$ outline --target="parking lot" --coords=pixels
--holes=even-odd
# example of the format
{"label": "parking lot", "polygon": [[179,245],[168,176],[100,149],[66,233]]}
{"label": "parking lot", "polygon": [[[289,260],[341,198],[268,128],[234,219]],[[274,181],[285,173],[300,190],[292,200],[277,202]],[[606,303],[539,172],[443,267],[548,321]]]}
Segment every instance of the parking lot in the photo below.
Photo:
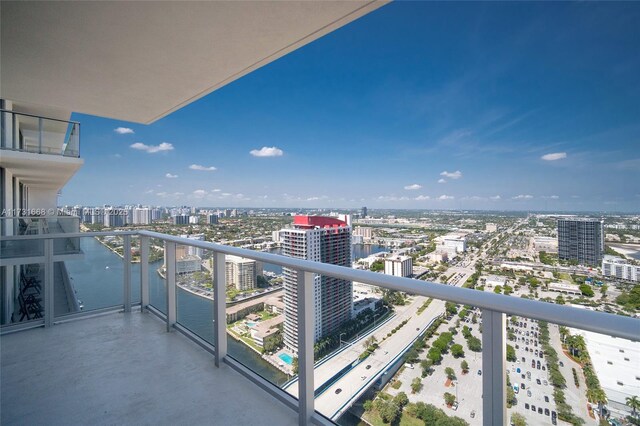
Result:
{"label": "parking lot", "polygon": [[516,334],[516,340],[507,342],[515,348],[517,362],[507,362],[508,372],[517,402],[508,412],[510,418],[512,413],[516,412],[525,416],[527,423],[531,425],[544,424],[557,424],[556,409],[553,397],[553,387],[549,382],[548,372],[546,366],[546,360],[540,344],[538,325],[535,320],[523,319],[521,318],[515,323],[508,319],[508,328]]}

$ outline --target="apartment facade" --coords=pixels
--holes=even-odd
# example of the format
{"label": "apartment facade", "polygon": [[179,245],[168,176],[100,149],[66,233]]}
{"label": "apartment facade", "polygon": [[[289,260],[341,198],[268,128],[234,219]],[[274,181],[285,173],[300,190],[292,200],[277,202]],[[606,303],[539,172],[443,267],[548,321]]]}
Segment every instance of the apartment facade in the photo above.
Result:
{"label": "apartment facade", "polygon": [[258,273],[257,262],[253,260],[231,255],[226,256],[226,264],[225,266],[227,286],[234,286],[237,290],[242,291],[254,289],[257,285],[257,277]]}
{"label": "apartment facade", "polygon": [[397,256],[393,257],[387,258],[384,261],[384,274],[391,275],[401,277],[410,277],[413,272],[413,259],[408,256]]}
{"label": "apartment facade", "polygon": [[599,266],[602,260],[604,251],[604,228],[602,219],[576,218],[560,218],[557,223],[558,235],[558,256],[560,260],[576,261],[580,264],[592,266]]}
{"label": "apartment facade", "polygon": [[[279,234],[282,245],[282,254],[289,257],[304,259],[350,267],[351,263],[351,228],[344,222],[334,218],[315,216],[295,216],[292,228],[282,229]],[[343,323],[351,318],[353,299],[352,282],[331,277],[316,275],[314,277],[315,332],[314,341],[336,331]],[[294,269],[283,268],[284,278],[284,298],[285,310],[284,339],[286,347],[296,353],[298,341],[297,273]]]}
{"label": "apartment facade", "polygon": [[602,272],[605,277],[613,277],[624,280],[637,282],[640,281],[640,266],[632,264],[625,260],[617,256],[605,255],[602,261]]}

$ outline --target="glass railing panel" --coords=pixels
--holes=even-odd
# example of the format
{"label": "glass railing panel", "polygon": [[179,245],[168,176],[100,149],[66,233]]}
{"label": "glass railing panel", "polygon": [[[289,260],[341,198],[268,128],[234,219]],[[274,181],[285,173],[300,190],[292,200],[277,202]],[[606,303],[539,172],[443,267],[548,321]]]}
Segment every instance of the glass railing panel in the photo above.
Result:
{"label": "glass railing panel", "polygon": [[65,303],[56,304],[55,317],[78,312],[85,312],[109,307],[122,306],[124,298],[124,271],[122,237],[111,236],[109,237],[85,237],[79,238],[79,246],[82,254],[64,262],[56,262],[57,266],[54,271],[54,277],[56,296],[67,301]]}
{"label": "glass railing panel", "polygon": [[[481,339],[480,322],[462,324],[456,313],[448,312],[444,301],[396,292],[356,283],[353,294],[374,300],[374,308],[365,309],[360,313],[362,332],[357,333],[355,338],[347,338],[348,342],[341,341],[342,349],[327,359],[324,364],[336,364],[330,371],[336,374],[333,385],[328,385],[322,362],[316,368],[316,392],[323,392],[316,400],[316,410],[344,425],[351,425],[363,420],[370,424],[432,424],[440,419],[457,417],[462,424],[482,424],[482,379],[482,355],[475,341]],[[380,314],[376,319],[371,317],[376,313]],[[467,326],[463,335],[462,326]]]}
{"label": "glass railing panel", "polygon": [[164,241],[160,239],[152,238],[150,240],[149,278],[149,299],[150,305],[161,312],[166,314],[167,310],[167,298],[166,269],[164,260],[165,254]]}
{"label": "glass railing panel", "polygon": [[44,269],[44,264],[30,263],[23,264],[4,266],[0,268],[0,277],[3,283],[3,290],[0,296],[2,300],[2,305],[0,308],[0,324],[4,326],[9,325],[44,319],[45,311],[45,287],[44,282],[45,278]]}
{"label": "glass railing panel", "polygon": [[209,343],[214,345],[213,324],[213,255],[211,251],[189,246],[182,246],[177,246],[176,271],[177,322]]}
{"label": "glass railing panel", "polygon": [[6,240],[0,241],[0,257],[4,259],[30,257],[44,256],[44,240],[32,239],[27,240]]}
{"label": "glass railing panel", "polygon": [[293,377],[295,367],[294,352],[285,346],[284,337],[284,297],[282,268],[279,266],[233,256],[226,256],[225,271],[227,288],[226,297],[226,310],[228,355],[275,385],[287,389],[288,381]]}
{"label": "glass railing panel", "polygon": [[73,157],[78,158],[80,155],[80,123],[69,123],[68,132],[67,132],[65,145],[63,146],[62,155],[69,157]]}
{"label": "glass railing panel", "polygon": [[131,236],[131,272],[130,270],[131,296],[132,304],[137,304],[141,302],[140,265],[141,265],[140,252],[140,238],[137,236]]}
{"label": "glass railing panel", "polygon": [[508,419],[525,422],[529,424],[626,424],[634,414],[631,399],[640,397],[640,375],[637,370],[640,363],[640,343],[574,328],[512,315],[507,322],[509,331],[515,333],[517,339],[508,343],[512,348],[507,347],[507,363],[510,389],[508,393]]}

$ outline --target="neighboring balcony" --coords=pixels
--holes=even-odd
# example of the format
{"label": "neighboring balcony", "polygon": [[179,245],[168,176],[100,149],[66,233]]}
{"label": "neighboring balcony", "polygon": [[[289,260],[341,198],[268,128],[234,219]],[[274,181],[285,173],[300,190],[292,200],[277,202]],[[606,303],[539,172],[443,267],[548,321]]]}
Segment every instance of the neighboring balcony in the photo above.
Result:
{"label": "neighboring balcony", "polygon": [[[1,424],[206,424],[354,424],[347,418],[363,414],[363,400],[382,387],[400,370],[409,351],[438,323],[445,320],[445,301],[468,306],[469,311],[478,312],[478,324],[466,323],[479,338],[480,352],[467,355],[471,373],[457,377],[458,386],[446,388],[460,402],[455,408],[443,408],[447,415],[460,417],[473,425],[507,425],[512,412],[522,413],[528,424],[551,424],[551,412],[559,411],[553,400],[540,406],[542,412],[525,409],[526,390],[535,389],[532,398],[543,397],[535,385],[552,397],[554,386],[543,384],[546,370],[526,367],[534,355],[516,353],[528,359],[524,367],[535,377],[520,379],[514,363],[506,360],[507,332],[507,315],[515,315],[530,326],[548,321],[550,345],[561,345],[558,325],[614,339],[627,347],[637,348],[640,330],[638,319],[376,273],[144,231],[78,233],[70,236],[78,238],[85,259],[65,262],[75,293],[85,306],[80,313],[61,312],[56,305],[54,246],[60,233],[1,238],[0,242],[35,240],[43,247],[43,256],[29,264],[4,266],[2,270],[3,288],[17,288],[17,293],[2,293],[2,310],[18,312],[1,325]],[[320,357],[314,355],[314,278],[318,274],[412,294],[410,304],[394,312],[374,308],[356,336],[340,335],[339,347]],[[276,285],[263,293],[250,295],[237,301],[229,299],[225,266],[227,254],[261,262],[265,271],[280,271],[284,267],[297,271],[297,348],[261,349],[271,335],[267,325],[276,320],[276,300],[286,291]],[[435,374],[422,380],[423,388],[408,396],[411,401],[437,393],[441,399],[444,382]],[[557,355],[564,363],[560,370],[569,386],[574,386],[571,367],[581,367],[559,349]],[[527,382],[513,407],[507,408],[507,375],[513,385]],[[203,261],[197,272],[182,274],[177,264],[195,255]],[[578,415],[587,410],[587,399],[571,400],[567,393],[567,402]],[[364,342],[374,336],[380,346],[363,358]],[[632,365],[640,364],[638,349],[625,353]],[[41,309],[35,318],[20,318],[37,304]],[[536,355],[535,361],[549,368],[552,359]],[[399,374],[420,376],[420,366]],[[37,291],[32,285],[35,274],[41,283]],[[454,317],[439,334],[453,326]],[[616,405],[612,394],[608,406]],[[21,294],[24,302],[14,302]]]}
{"label": "neighboring balcony", "polygon": [[16,112],[8,110],[0,110],[0,166],[31,188],[37,190],[50,190],[57,191],[63,187],[82,165],[83,161],[80,157],[80,123],[76,122]]}
{"label": "neighboring balcony", "polygon": [[80,122],[69,121],[6,110],[0,110],[2,126],[1,140],[0,147],[4,150],[8,150],[32,153],[62,156],[76,158],[80,158]]}
{"label": "neighboring balcony", "polygon": [[[0,217],[0,235],[9,236],[29,236],[53,234],[67,234],[78,233],[80,229],[80,218],[75,216],[54,215],[56,216],[31,216],[9,217]],[[14,239],[0,242],[0,257],[3,261],[18,264],[26,262],[24,258],[44,256],[44,249],[43,240],[35,239]],[[53,253],[56,261],[61,261],[75,259],[74,255],[81,255],[79,238],[75,237],[53,239]]]}

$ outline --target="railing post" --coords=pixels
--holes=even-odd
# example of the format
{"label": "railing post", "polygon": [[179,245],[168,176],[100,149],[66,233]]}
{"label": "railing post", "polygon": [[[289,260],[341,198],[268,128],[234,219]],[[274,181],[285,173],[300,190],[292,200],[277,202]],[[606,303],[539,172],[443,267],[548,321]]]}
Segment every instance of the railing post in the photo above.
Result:
{"label": "railing post", "polygon": [[214,322],[215,364],[218,368],[226,356],[227,352],[226,317],[226,275],[225,271],[226,265],[226,257],[224,253],[215,252],[214,257],[214,278],[213,286],[214,310],[213,314]]}
{"label": "railing post", "polygon": [[39,148],[39,153],[42,154],[43,133],[43,124],[42,119],[40,116],[38,119],[38,126],[39,132],[38,136]]}
{"label": "railing post", "polygon": [[141,310],[142,313],[149,304],[149,266],[150,244],[150,238],[145,236],[140,236],[140,278]]}
{"label": "railing post", "polygon": [[505,344],[506,320],[504,313],[483,309],[482,314],[482,357],[483,379],[483,426],[503,425],[507,424],[506,405],[506,348]]}
{"label": "railing post", "polygon": [[16,114],[12,112],[12,139],[11,144],[12,144],[11,148],[15,150],[18,148],[18,142],[17,144],[18,138],[17,121]]}
{"label": "railing post", "polygon": [[45,239],[44,242],[45,267],[44,274],[44,315],[45,327],[50,327],[53,325],[54,313],[54,273],[53,269],[54,267],[53,258],[54,248],[53,239]]}
{"label": "railing post", "polygon": [[297,305],[298,339],[298,374],[299,416],[299,425],[303,426],[311,424],[311,419],[314,413],[314,350],[315,330],[314,326],[315,316],[314,287],[314,273],[298,270],[297,273]]}
{"label": "railing post", "polygon": [[176,243],[165,241],[165,251],[166,281],[167,287],[166,291],[167,303],[167,311],[166,315],[167,331],[170,332],[176,321],[177,312],[176,307]]}
{"label": "railing post", "polygon": [[131,306],[132,302],[131,289],[131,236],[126,234],[123,238],[123,260],[124,264],[123,291],[124,291],[123,298],[124,312],[126,313],[131,312]]}

